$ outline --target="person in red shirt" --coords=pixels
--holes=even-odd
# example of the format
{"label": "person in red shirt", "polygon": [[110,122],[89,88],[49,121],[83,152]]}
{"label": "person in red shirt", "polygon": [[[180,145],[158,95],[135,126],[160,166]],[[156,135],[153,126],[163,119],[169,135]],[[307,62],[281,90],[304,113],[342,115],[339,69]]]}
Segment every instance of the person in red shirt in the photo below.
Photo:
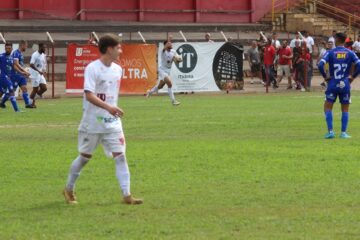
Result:
{"label": "person in red shirt", "polygon": [[279,58],[278,63],[278,83],[280,83],[283,77],[284,74],[288,79],[288,85],[287,89],[291,89],[292,87],[292,80],[290,71],[292,67],[292,60],[293,56],[291,48],[288,45],[287,39],[282,42],[282,45],[280,49],[279,47],[278,54]]}
{"label": "person in red shirt", "polygon": [[311,85],[310,80],[311,82],[311,65],[310,67],[311,61],[311,56],[307,47],[306,44],[303,43],[301,47],[301,53],[299,59],[298,58],[297,63],[299,66],[299,73],[298,78],[300,85],[301,83],[300,87],[301,91],[306,91],[305,86],[305,69],[306,71],[306,77],[307,81],[306,83],[307,87],[310,87]]}
{"label": "person in red shirt", "polygon": [[278,87],[276,81],[274,70],[274,61],[276,53],[276,51],[274,47],[271,43],[271,38],[268,38],[268,41],[264,49],[264,62],[265,70],[267,77],[267,85],[270,85],[268,84],[273,83],[273,88],[277,88]]}

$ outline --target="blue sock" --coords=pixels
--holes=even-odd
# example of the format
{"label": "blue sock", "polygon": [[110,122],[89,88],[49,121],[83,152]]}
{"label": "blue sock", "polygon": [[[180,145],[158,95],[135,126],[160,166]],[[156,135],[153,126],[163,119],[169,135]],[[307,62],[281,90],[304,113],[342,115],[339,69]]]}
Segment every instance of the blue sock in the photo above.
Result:
{"label": "blue sock", "polygon": [[342,116],[341,120],[342,124],[341,130],[342,132],[346,132],[348,124],[349,118],[349,112],[342,112]]}
{"label": "blue sock", "polygon": [[333,118],[332,111],[328,111],[330,110],[326,111],[325,112],[325,117],[328,129],[329,132],[333,130]]}
{"label": "blue sock", "polygon": [[1,101],[1,104],[5,104],[5,102],[9,99],[9,95],[7,92],[3,97]]}
{"label": "blue sock", "polygon": [[30,104],[29,97],[28,93],[26,92],[22,94],[22,96],[24,100],[26,106]]}
{"label": "blue sock", "polygon": [[16,112],[19,111],[19,108],[18,108],[15,96],[10,96],[9,98],[15,112],[16,110]]}

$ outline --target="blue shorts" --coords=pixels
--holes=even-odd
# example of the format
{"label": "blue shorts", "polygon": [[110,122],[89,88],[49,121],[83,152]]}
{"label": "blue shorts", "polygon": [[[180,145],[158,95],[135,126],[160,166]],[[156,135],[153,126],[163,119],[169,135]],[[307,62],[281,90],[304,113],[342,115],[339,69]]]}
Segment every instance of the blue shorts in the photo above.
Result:
{"label": "blue shorts", "polygon": [[27,84],[26,79],[23,75],[16,73],[11,76],[11,80],[13,84],[14,89],[15,89],[19,86],[23,86]]}
{"label": "blue shorts", "polygon": [[0,90],[2,93],[6,93],[13,92],[14,90],[13,85],[11,81],[8,76],[0,76]]}
{"label": "blue shorts", "polygon": [[328,86],[326,91],[325,92],[325,96],[326,101],[331,103],[335,103],[338,96],[341,104],[350,104],[351,102],[351,96],[350,92],[351,88],[349,80],[347,79],[340,81],[336,81],[332,79],[328,82]]}

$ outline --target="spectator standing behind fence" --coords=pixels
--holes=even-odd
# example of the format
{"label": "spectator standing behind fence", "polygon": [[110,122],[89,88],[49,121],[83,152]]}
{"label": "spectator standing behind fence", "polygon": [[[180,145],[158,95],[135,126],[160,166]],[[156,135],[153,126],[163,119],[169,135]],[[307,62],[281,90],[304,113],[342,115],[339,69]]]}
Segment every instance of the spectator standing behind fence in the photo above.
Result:
{"label": "spectator standing behind fence", "polygon": [[306,44],[307,50],[310,56],[309,65],[310,66],[308,70],[307,77],[307,87],[309,87],[311,86],[311,82],[313,69],[313,63],[314,51],[314,47],[315,43],[313,38],[311,37],[307,31],[304,31],[304,36]]}
{"label": "spectator standing behind fence", "polygon": [[301,44],[302,41],[298,32],[295,33],[295,38],[291,40],[290,44],[290,48],[293,48],[291,49],[295,48],[296,41],[299,41]]}
{"label": "spectator standing behind fence", "polygon": [[293,54],[293,61],[292,59],[293,66],[294,80],[296,84],[296,90],[300,90],[301,89],[301,85],[299,77],[300,71],[302,70],[301,68],[301,64],[299,60],[301,56],[302,52],[301,47],[301,42],[302,41],[298,40],[296,41],[295,42],[295,46],[292,50]]}
{"label": "spectator standing behind fence", "polygon": [[[306,44],[304,41],[301,47],[301,54],[299,60],[298,58],[299,67],[299,71],[298,78],[299,76],[299,81],[301,84],[301,91],[305,92],[305,76],[306,78],[306,86],[311,86],[311,78],[310,74],[312,70],[311,69],[310,64],[311,60],[311,56],[309,52],[309,49],[306,49]],[[305,71],[306,69],[306,73],[305,75]]]}
{"label": "spectator standing behind fence", "polygon": [[[320,60],[325,56],[326,52],[332,49],[333,49],[333,42],[329,40],[327,43],[324,41],[320,44],[323,46],[320,51],[319,56],[317,60],[317,64],[319,64]],[[325,65],[325,71],[328,76],[329,72],[329,65],[327,62]],[[325,88],[326,86],[326,81],[323,81],[320,85]]]}
{"label": "spectator standing behind fence", "polygon": [[278,83],[280,83],[284,74],[288,79],[288,84],[287,89],[292,89],[292,84],[291,75],[290,71],[292,67],[292,61],[293,55],[291,49],[288,45],[287,39],[282,42],[282,47],[278,50],[278,54],[279,58],[278,63],[278,72],[277,70],[278,76]]}
{"label": "spectator standing behind fence", "polygon": [[335,44],[335,36],[337,32],[338,31],[334,30],[333,29],[332,36],[329,37],[328,42],[332,42],[332,49],[336,47]]}
{"label": "spectator standing behind fence", "polygon": [[264,62],[264,52],[266,43],[267,43],[261,34],[260,33],[259,39],[257,41],[257,48],[259,53],[260,59],[260,68],[262,80],[262,83],[265,87],[266,83],[266,76]]}
{"label": "spectator standing behind fence", "polygon": [[275,48],[276,50],[280,48],[281,46],[280,41],[278,39],[277,33],[275,32],[274,31],[272,35],[272,39],[271,43]]}
{"label": "spectator standing behind fence", "polygon": [[359,59],[360,57],[360,33],[357,38],[357,39],[352,46],[353,50],[358,57]]}
{"label": "spectator standing behind fence", "polygon": [[211,38],[211,34],[210,33],[206,33],[205,36],[205,41],[209,43],[213,43],[214,42]]}
{"label": "spectator standing behind fence", "polygon": [[253,78],[256,77],[257,77],[261,80],[262,80],[261,73],[261,68],[260,55],[258,49],[257,43],[256,41],[252,41],[251,47],[248,49],[247,54],[247,60],[248,60],[251,71],[251,84],[255,83],[254,82]]}
{"label": "spectator standing behind fence", "polygon": [[273,84],[273,88],[277,88],[278,86],[277,87],[274,71],[274,61],[276,53],[276,51],[274,47],[271,43],[271,38],[268,38],[268,41],[265,47],[264,52],[264,62],[266,78],[266,83],[268,87],[271,82]]}

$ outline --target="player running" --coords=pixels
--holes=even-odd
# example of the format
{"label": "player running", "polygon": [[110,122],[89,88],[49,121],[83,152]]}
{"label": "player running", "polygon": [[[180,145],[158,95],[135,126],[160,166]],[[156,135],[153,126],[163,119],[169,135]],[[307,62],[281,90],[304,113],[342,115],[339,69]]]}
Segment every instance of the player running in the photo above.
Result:
{"label": "player running", "polygon": [[[19,86],[22,91],[22,96],[24,100],[26,109],[27,108],[33,108],[33,107],[30,103],[29,96],[28,94],[26,85],[27,85],[26,77],[29,77],[30,74],[25,70],[25,68],[23,52],[25,52],[27,47],[27,42],[21,39],[19,47],[17,50],[13,51],[12,56],[14,60],[14,64],[15,66],[10,78],[13,85],[14,90],[16,90]],[[0,106],[5,106],[5,103],[8,99],[9,98],[8,94],[6,94],[3,99]],[[15,67],[17,69],[19,70],[15,70]]]}
{"label": "player running", "polygon": [[71,166],[66,186],[63,192],[66,202],[70,204],[77,204],[74,191],[75,183],[82,169],[89,161],[93,152],[99,144],[102,144],[106,155],[114,159],[116,168],[116,174],[123,196],[123,203],[128,204],[140,204],[144,201],[132,197],[130,190],[130,174],[125,153],[125,139],[120,118],[125,113],[117,106],[120,83],[122,72],[122,68],[118,65],[114,63],[122,52],[120,42],[119,36],[109,34],[100,38],[98,47],[101,54],[100,58],[92,62],[86,67],[85,71],[83,111],[83,116],[78,131],[78,150],[80,154],[73,162]]}
{"label": "player running", "polygon": [[[345,48],[344,46],[346,38],[346,34],[342,33],[336,33],[335,38],[336,44],[336,48],[328,51],[320,61],[318,65],[320,72],[328,84],[326,92],[325,91],[326,99],[324,105],[324,109],[328,132],[325,136],[326,139],[331,139],[335,137],[335,134],[333,128],[333,116],[332,111],[333,105],[339,95],[339,100],[341,104],[342,116],[341,120],[342,124],[340,138],[350,138],[351,136],[347,134],[347,129],[349,118],[349,106],[351,102],[350,91],[351,87],[350,85],[360,72],[360,61],[355,53]],[[353,63],[354,65],[355,63],[356,69],[353,75],[349,77],[349,73]],[[327,77],[324,66],[327,62],[329,65],[329,71],[330,77]]]}
{"label": "player running", "polygon": [[39,47],[38,51],[34,52],[31,57],[30,64],[30,77],[32,84],[33,89],[30,95],[32,107],[36,108],[35,101],[35,97],[42,98],[42,94],[47,91],[46,80],[44,76],[45,72],[46,74],[46,70],[47,62],[45,53],[46,45],[43,43],[39,43]]}
{"label": "player running", "polygon": [[175,50],[172,49],[172,45],[171,41],[167,40],[165,41],[164,42],[164,48],[161,54],[161,64],[158,71],[159,73],[159,78],[157,83],[151,90],[147,91],[147,95],[145,96],[149,97],[154,93],[161,89],[165,86],[165,83],[168,87],[168,93],[174,106],[180,105],[180,101],[179,103],[175,98],[172,88],[172,82],[170,78],[170,74],[171,68],[173,62],[177,62],[178,63],[182,61],[182,57],[178,55]]}
{"label": "player running", "polygon": [[9,99],[12,105],[15,112],[20,112],[16,102],[13,85],[10,78],[14,70],[14,61],[11,55],[12,49],[12,44],[10,43],[6,43],[5,46],[5,52],[0,55],[0,93],[5,94],[0,105],[1,108],[5,108],[5,102],[8,98]]}

